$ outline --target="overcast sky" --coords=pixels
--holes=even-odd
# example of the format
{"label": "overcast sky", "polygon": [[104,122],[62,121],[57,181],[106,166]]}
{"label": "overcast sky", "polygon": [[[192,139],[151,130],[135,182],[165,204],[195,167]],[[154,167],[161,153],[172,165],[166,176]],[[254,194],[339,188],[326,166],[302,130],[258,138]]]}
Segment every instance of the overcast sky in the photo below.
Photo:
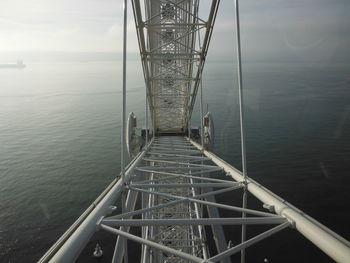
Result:
{"label": "overcast sky", "polygon": [[[282,59],[323,60],[345,60],[349,59],[350,33],[350,0],[240,0],[241,16],[242,44],[245,57],[260,60],[276,58]],[[120,52],[122,45],[122,0],[0,0],[0,51],[39,51]],[[221,0],[221,4],[210,50],[210,54],[222,55],[233,50],[233,0]],[[129,36],[128,45],[130,53],[138,51],[132,14],[129,3]]]}

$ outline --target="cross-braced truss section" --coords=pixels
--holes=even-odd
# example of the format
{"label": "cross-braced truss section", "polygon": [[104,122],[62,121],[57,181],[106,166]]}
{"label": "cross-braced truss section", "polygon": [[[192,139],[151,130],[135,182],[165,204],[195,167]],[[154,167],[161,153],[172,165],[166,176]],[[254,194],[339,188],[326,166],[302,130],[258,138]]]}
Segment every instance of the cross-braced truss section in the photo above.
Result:
{"label": "cross-braced truss section", "polygon": [[[136,167],[130,181],[126,187],[128,194],[126,205],[127,210],[121,214],[105,217],[99,223],[100,228],[119,236],[117,243],[118,251],[115,256],[119,259],[115,262],[122,262],[124,251],[122,243],[123,237],[141,243],[142,248],[139,262],[230,262],[230,256],[259,241],[291,225],[289,221],[284,217],[267,212],[252,210],[216,202],[216,196],[234,191],[245,186],[244,181],[240,182],[218,178],[218,173],[223,172],[223,168],[213,164],[207,164],[209,159],[199,150],[183,137],[157,137],[148,151],[144,156],[141,165]],[[242,243],[232,247],[228,246],[222,226],[231,225],[243,225],[277,225],[269,230]],[[209,252],[205,226],[210,226],[214,237],[217,253],[213,256]],[[237,217],[220,217],[219,209],[227,210],[231,212],[236,212]],[[130,227],[139,227],[141,236],[136,236],[129,233]],[[140,209],[134,211],[137,195],[142,204]],[[242,218],[241,212],[251,216]],[[214,172],[216,176],[211,176]]]}
{"label": "cross-braced truss section", "polygon": [[143,9],[139,0],[132,0],[135,20],[142,62],[152,119],[157,132],[185,132],[192,112],[212,32],[217,11],[219,0],[213,0],[204,19],[200,17],[198,0],[145,0]]}
{"label": "cross-braced truss section", "polygon": [[[125,181],[115,179],[42,258],[39,262],[74,262],[96,231],[111,237],[109,244],[113,246],[108,248],[113,262],[127,262],[131,252],[126,245],[136,241],[140,246],[139,250],[132,249],[133,258],[142,263],[185,262],[231,262],[231,257],[268,237],[289,227],[293,227],[337,262],[349,262],[350,254],[350,243],[276,195],[249,177],[243,177],[242,173],[195,142],[185,137],[159,136],[152,139],[145,149],[127,166],[125,173]],[[263,211],[254,210],[240,205],[234,206],[233,195],[241,201],[240,195],[237,191],[247,192],[259,199],[267,210]],[[263,227],[263,231],[242,239],[227,234],[225,227],[243,229],[252,225]],[[118,199],[122,204],[122,210],[114,210]],[[117,242],[113,243],[113,235],[117,236]],[[101,250],[97,246],[96,255]],[[107,257],[103,262],[110,262]]]}
{"label": "cross-braced truss section", "polygon": [[[111,258],[113,263],[127,262],[132,250],[127,247],[132,242],[139,243],[140,250],[133,249],[133,256],[138,258],[137,262],[145,263],[198,262],[216,262],[229,263],[234,254],[241,252],[241,262],[245,262],[245,249],[288,227],[294,228],[333,259],[338,262],[349,262],[350,254],[350,243],[293,206],[233,167],[197,143],[186,137],[172,136],[164,136],[164,133],[186,133],[189,119],[192,113],[217,12],[219,0],[211,0],[209,8],[199,9],[199,0],[144,0],[141,5],[140,0],[131,0],[133,8],[148,99],[154,131],[151,141],[146,140],[147,146],[124,168],[124,147],[122,147],[122,167],[121,178],[116,178],[47,252],[38,262],[75,262],[91,239],[97,233],[108,237],[109,252],[104,258],[104,262]],[[246,205],[246,197],[248,193],[258,199],[267,210],[263,211],[248,209]],[[248,225],[261,225],[265,229],[246,238],[246,229]],[[223,196],[231,198],[243,189],[243,204],[239,195],[239,205],[235,206],[233,200],[223,201]],[[232,241],[232,236],[225,236],[227,227],[238,227],[238,238]],[[123,104],[123,138],[126,130],[125,113],[125,104]],[[96,244],[94,256],[103,255],[100,245]],[[124,48],[124,67],[123,96],[125,96],[125,65],[126,53]],[[124,28],[126,28],[126,7],[124,13]],[[124,35],[124,47],[126,47],[126,29]],[[114,238],[109,238],[117,235],[117,240],[113,243]],[[121,204],[121,209],[115,207]]]}

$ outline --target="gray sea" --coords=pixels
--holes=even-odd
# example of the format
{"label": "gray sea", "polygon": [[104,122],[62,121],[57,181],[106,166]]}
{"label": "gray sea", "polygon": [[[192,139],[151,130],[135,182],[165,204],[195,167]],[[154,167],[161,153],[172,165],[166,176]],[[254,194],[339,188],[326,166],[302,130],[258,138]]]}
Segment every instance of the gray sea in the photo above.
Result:
{"label": "gray sea", "polygon": [[[35,262],[43,254],[89,205],[120,171],[121,71],[122,61],[58,62],[38,62],[28,63],[25,69],[0,69],[0,262]],[[243,75],[248,167],[248,175],[346,238],[350,240],[350,203],[350,66],[345,64],[257,63],[245,63]],[[215,148],[214,152],[237,168],[241,168],[239,126],[235,65],[230,62],[207,61],[203,81],[205,106],[213,115],[216,129]],[[294,244],[280,238],[279,245],[265,248],[265,256],[272,262],[332,262],[311,245],[304,245],[305,239],[291,233]],[[129,60],[128,65],[127,92],[127,110],[136,113],[139,128],[144,125],[145,91],[141,66],[136,60]],[[192,125],[199,125],[198,104],[193,116]],[[275,250],[289,260],[282,261],[274,257]],[[264,257],[251,259],[251,262],[263,262]]]}

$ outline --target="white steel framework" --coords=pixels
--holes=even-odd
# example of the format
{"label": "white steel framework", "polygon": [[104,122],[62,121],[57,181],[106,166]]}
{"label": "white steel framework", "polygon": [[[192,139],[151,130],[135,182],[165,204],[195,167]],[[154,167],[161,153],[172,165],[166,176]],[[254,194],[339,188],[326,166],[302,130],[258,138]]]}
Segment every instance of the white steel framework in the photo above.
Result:
{"label": "white steel framework", "polygon": [[[113,262],[124,262],[128,251],[124,245],[124,239],[142,244],[142,249],[139,253],[140,262],[231,262],[229,257],[288,227],[294,228],[338,262],[349,262],[350,254],[349,242],[339,236],[247,176],[245,181],[242,173],[196,143],[184,137],[162,136],[152,139],[149,144],[133,161],[127,168],[125,174],[126,186],[121,185],[121,180],[115,180],[48,252],[44,256],[40,262],[74,262],[93,234],[98,230],[117,235]],[[217,196],[245,188],[262,202],[267,211],[260,211],[221,203],[216,200]],[[259,225],[270,226],[270,229],[240,243],[229,246],[223,230],[226,225],[236,226]],[[127,195],[124,211],[111,214],[111,209],[121,196],[124,190]],[[211,226],[217,254],[209,254],[207,234],[204,226]],[[219,209],[233,212],[236,216],[224,217],[220,216]],[[140,236],[129,233],[131,227],[140,228]],[[135,209],[136,202],[141,203],[141,208]],[[225,175],[224,180],[220,174]],[[242,218],[243,211],[246,215]]]}
{"label": "white steel framework", "polygon": [[[287,228],[294,228],[337,262],[350,262],[350,243],[247,176],[245,167],[242,173],[203,147],[203,127],[201,145],[184,136],[193,108],[216,15],[219,1],[212,0],[206,21],[199,17],[199,0],[144,0],[144,14],[140,0],[131,0],[133,7],[146,86],[146,103],[149,107],[156,135],[149,139],[146,131],[146,145],[125,169],[123,152],[121,178],[116,178],[40,260],[40,262],[74,262],[96,231],[102,231],[107,235],[118,237],[113,247],[112,262],[129,262],[128,240],[142,245],[138,255],[140,263],[175,262],[231,262],[231,256],[241,252],[241,262],[245,262],[245,249]],[[235,206],[219,201],[218,197],[243,190],[243,206]],[[224,232],[225,226],[239,226],[242,231],[242,241],[232,244]],[[248,193],[260,200],[267,211],[248,209],[246,199]],[[269,229],[247,239],[244,228],[249,225],[265,225]],[[125,75],[123,81],[123,139],[125,136]],[[126,67],[126,34],[124,30],[124,74]],[[242,151],[245,156],[243,129],[242,124]],[[237,22],[237,41],[239,45],[239,26]],[[243,105],[241,102],[241,120],[243,125]],[[121,209],[114,209],[118,201],[121,205]],[[222,216],[222,211],[226,211],[230,216]],[[240,80],[241,101],[242,103],[242,84]],[[171,136],[165,136],[164,133],[176,133]],[[137,234],[132,233],[131,229],[138,229]],[[240,50],[238,49],[238,59],[240,62]],[[238,5],[236,15],[238,23]],[[124,12],[126,17],[126,0]]]}
{"label": "white steel framework", "polygon": [[145,0],[143,13],[140,0],[132,0],[135,20],[145,80],[148,93],[153,122],[157,132],[183,132],[187,130],[189,120],[191,116],[204,65],[219,3],[219,0],[213,0],[209,12],[205,18],[199,17],[199,0]]}

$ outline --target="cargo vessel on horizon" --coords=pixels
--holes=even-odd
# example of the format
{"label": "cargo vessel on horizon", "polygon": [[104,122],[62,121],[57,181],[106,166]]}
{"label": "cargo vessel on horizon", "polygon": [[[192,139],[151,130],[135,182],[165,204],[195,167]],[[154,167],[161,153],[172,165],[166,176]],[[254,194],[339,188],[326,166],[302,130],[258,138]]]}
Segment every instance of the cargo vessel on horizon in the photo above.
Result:
{"label": "cargo vessel on horizon", "polygon": [[23,62],[22,60],[18,60],[17,63],[0,63],[0,68],[25,68],[26,66]]}

